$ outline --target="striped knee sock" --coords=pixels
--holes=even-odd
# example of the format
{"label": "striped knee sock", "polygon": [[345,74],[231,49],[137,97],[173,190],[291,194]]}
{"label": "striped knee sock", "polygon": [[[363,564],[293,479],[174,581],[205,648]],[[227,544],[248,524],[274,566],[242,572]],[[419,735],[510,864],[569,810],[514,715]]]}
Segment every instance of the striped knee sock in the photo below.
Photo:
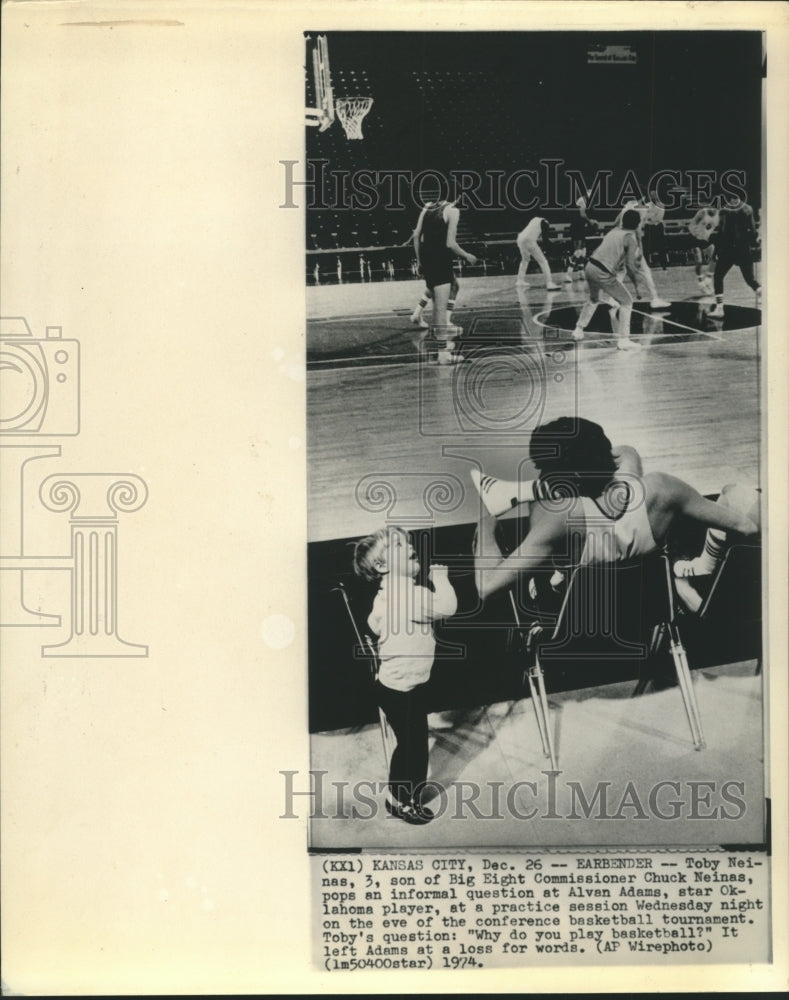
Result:
{"label": "striped knee sock", "polygon": [[709,529],[706,536],[703,552],[693,560],[682,560],[675,563],[674,568],[675,577],[687,577],[709,575],[716,569],[726,550],[726,532],[719,529]]}

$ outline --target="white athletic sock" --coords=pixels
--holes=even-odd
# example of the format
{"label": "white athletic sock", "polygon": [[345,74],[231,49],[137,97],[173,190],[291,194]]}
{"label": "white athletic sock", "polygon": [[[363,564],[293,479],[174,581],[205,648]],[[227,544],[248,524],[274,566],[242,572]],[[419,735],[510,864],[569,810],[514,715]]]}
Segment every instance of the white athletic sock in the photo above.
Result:
{"label": "white athletic sock", "polygon": [[550,499],[550,492],[544,483],[540,480],[508,481],[480,473],[477,469],[472,469],[470,473],[471,479],[478,491],[489,513],[493,516],[499,516],[521,503],[532,502],[538,499]]}
{"label": "white athletic sock", "polygon": [[726,532],[719,529],[709,529],[706,536],[703,552],[697,557],[691,560],[679,560],[674,565],[674,574],[678,577],[687,577],[709,575],[715,570],[725,552],[726,546]]}

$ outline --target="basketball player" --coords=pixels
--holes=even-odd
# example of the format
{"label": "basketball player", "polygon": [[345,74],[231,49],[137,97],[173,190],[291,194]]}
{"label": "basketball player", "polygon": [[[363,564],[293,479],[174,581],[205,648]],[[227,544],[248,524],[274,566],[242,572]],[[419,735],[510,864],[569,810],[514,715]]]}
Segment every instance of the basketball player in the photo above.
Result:
{"label": "basketball player", "polygon": [[439,362],[446,364],[462,360],[462,356],[454,352],[455,342],[452,335],[458,328],[450,326],[448,319],[448,303],[454,275],[454,260],[457,256],[471,264],[477,264],[477,258],[462,248],[457,242],[457,233],[460,211],[454,202],[440,201],[425,206],[419,217],[413,238],[415,254],[427,286],[433,295],[433,322],[431,328],[439,345]]}
{"label": "basketball player", "polygon": [[711,241],[712,235],[719,225],[719,212],[714,208],[709,206],[700,208],[688,225],[688,230],[693,240],[694,266],[698,281],[700,291],[703,296],[708,296],[714,293],[712,278],[709,272],[709,266],[714,254],[714,245]]}
{"label": "basketball player", "polygon": [[542,240],[546,245],[550,244],[552,230],[549,224],[544,218],[534,217],[519,234],[517,238],[517,245],[521,255],[521,261],[518,272],[517,283],[528,286],[525,279],[531,256],[536,260],[545,278],[547,290],[556,291],[560,290],[560,286],[553,281],[550,266],[539,244]]}
{"label": "basketball player", "polygon": [[617,276],[623,268],[630,277],[638,295],[639,253],[636,231],[642,219],[637,211],[628,210],[623,213],[620,227],[615,227],[608,232],[587,263],[585,273],[589,288],[589,296],[582,308],[575,328],[572,334],[573,339],[579,341],[583,339],[585,329],[594,314],[602,295],[609,297],[619,305],[618,313],[614,322],[617,336],[617,349],[626,350],[639,346],[630,338],[630,326],[633,298]]}
{"label": "basketball player", "polygon": [[644,203],[636,200],[631,200],[626,203],[614,225],[621,225],[625,211],[635,211],[639,216],[639,225],[636,231],[640,259],[638,270],[646,285],[650,296],[650,307],[655,310],[670,309],[671,303],[658,295],[653,276],[644,252],[643,243],[643,231],[645,225],[659,225],[662,221],[664,214],[664,209],[653,202]]}
{"label": "basketball player", "polygon": [[567,265],[567,269],[563,279],[567,283],[571,283],[575,277],[583,278],[587,259],[586,238],[599,232],[599,224],[588,216],[587,203],[585,197],[580,197],[576,203],[578,214],[573,216],[569,230],[569,235],[572,242],[572,252]]}
{"label": "basketball player", "polygon": [[754,276],[751,254],[751,247],[759,241],[755,224],[753,209],[738,196],[728,198],[726,205],[721,208],[718,229],[711,237],[716,249],[717,259],[714,274],[714,290],[717,304],[708,314],[712,317],[721,319],[724,315],[723,296],[724,278],[733,265],[738,265],[746,282],[755,291],[758,305],[760,298],[761,286]]}
{"label": "basketball player", "polygon": [[[410,317],[411,323],[418,326],[423,329],[427,329],[428,325],[423,318],[423,312],[427,305],[427,303],[433,299],[433,293],[427,286],[414,309]],[[453,272],[453,276],[447,303],[447,320],[451,324],[451,314],[454,309],[457,296],[459,289],[459,282]]]}
{"label": "basketball player", "polygon": [[552,482],[561,483],[562,500],[538,499],[530,507],[530,529],[525,539],[511,556],[504,558],[495,535],[496,519],[482,510],[475,547],[475,576],[481,599],[514,583],[522,572],[570,567],[575,554],[570,551],[569,538],[581,534],[580,564],[622,561],[649,554],[662,547],[674,523],[682,516],[723,531],[753,536],[758,530],[751,518],[725,505],[707,500],[686,482],[661,472],[623,475],[606,434],[598,424],[578,417],[563,417],[537,428],[532,434],[529,447],[530,459],[540,473],[540,481],[550,487]]}

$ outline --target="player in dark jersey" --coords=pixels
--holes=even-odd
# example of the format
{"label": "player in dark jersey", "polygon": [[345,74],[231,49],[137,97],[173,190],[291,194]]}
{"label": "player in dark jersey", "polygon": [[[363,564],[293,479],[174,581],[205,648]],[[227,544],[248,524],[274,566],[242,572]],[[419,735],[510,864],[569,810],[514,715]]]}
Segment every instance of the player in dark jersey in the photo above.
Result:
{"label": "player in dark jersey", "polygon": [[752,247],[759,241],[752,207],[737,196],[732,196],[720,210],[718,229],[711,238],[715,245],[717,258],[713,279],[716,302],[714,309],[710,311],[709,316],[719,318],[724,316],[723,298],[724,279],[729,270],[736,264],[740,269],[744,279],[757,295],[757,304],[760,300],[761,287],[754,275],[751,255]]}
{"label": "player in dark jersey", "polygon": [[[423,313],[428,304],[433,298],[433,294],[432,290],[426,287],[410,317],[411,323],[423,329],[427,329],[430,325],[423,319]],[[451,315],[454,309],[459,289],[459,283],[456,275],[454,274],[449,294],[447,305],[447,321],[451,323]]]}
{"label": "player in dark jersey", "polygon": [[587,239],[601,234],[599,223],[590,217],[586,199],[580,196],[576,203],[578,214],[573,216],[569,229],[569,237],[571,241],[572,250],[567,260],[567,270],[562,280],[566,283],[571,283],[575,277],[583,280],[587,259]]}
{"label": "player in dark jersey", "polygon": [[454,278],[454,262],[456,255],[470,264],[477,264],[477,258],[463,249],[457,242],[457,232],[460,210],[454,202],[440,201],[426,206],[420,215],[414,234],[414,248],[417,260],[427,287],[433,294],[433,311],[431,333],[439,345],[438,360],[442,363],[451,363],[462,358],[453,352],[458,328],[449,325],[447,311],[450,291]]}

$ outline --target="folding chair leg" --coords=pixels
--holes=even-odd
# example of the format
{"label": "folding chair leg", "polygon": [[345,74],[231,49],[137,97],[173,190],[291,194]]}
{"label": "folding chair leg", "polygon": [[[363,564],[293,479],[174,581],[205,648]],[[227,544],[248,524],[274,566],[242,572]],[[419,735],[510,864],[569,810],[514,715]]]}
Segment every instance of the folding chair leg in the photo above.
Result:
{"label": "folding chair leg", "polygon": [[[648,651],[647,664],[650,658],[656,654],[662,642],[665,631],[665,624],[655,626],[653,632]],[[647,674],[646,676],[643,667],[635,688],[631,697],[636,697],[642,695],[646,689],[651,679]]]}
{"label": "folding chair leg", "polygon": [[666,628],[665,623],[655,626],[649,648],[649,655],[655,655],[657,652],[662,642]]}
{"label": "folding chair leg", "polygon": [[389,725],[383,710],[379,706],[379,717],[385,764],[388,773],[392,750],[390,748],[391,737]]}
{"label": "folding chair leg", "polygon": [[703,734],[700,715],[692,679],[686,655],[676,626],[672,625],[669,628],[671,653],[674,663],[694,746],[698,750],[704,749],[706,745]]}
{"label": "folding chair leg", "polygon": [[535,717],[544,755],[549,755],[545,721],[542,714],[537,686],[529,668],[527,675],[529,685],[530,697],[534,711]]}
{"label": "folding chair leg", "polygon": [[550,760],[552,770],[557,770],[548,709],[547,697],[542,669],[539,660],[539,655],[535,653],[535,663],[529,675],[530,679],[530,686],[536,682],[538,697],[534,702],[535,712],[539,712],[538,719],[538,724],[543,742],[544,751]]}

